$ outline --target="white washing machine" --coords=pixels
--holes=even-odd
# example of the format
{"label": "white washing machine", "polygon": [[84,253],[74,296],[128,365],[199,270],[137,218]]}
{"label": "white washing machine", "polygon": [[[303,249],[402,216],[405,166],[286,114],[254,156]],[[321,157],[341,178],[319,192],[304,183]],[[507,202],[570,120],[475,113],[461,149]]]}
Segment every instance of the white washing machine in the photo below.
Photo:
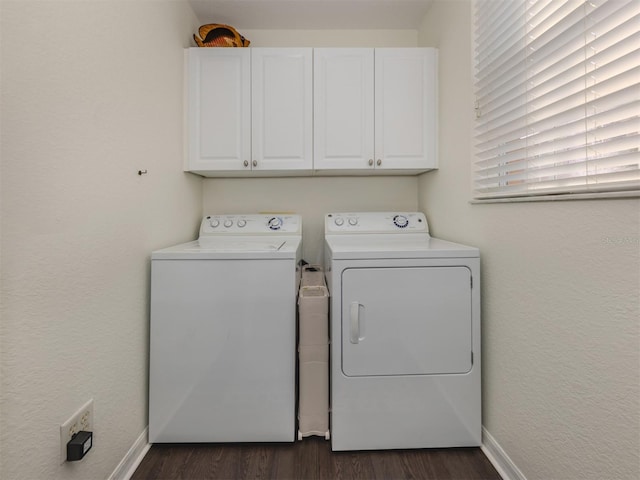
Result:
{"label": "white washing machine", "polygon": [[361,450],[477,446],[481,444],[480,262],[478,249],[430,237],[426,217],[421,213],[334,213],[325,215],[325,261],[331,299],[331,368],[331,438],[333,450]]}
{"label": "white washing machine", "polygon": [[149,442],[292,442],[295,438],[295,400],[296,306],[301,248],[301,218],[297,215],[211,215],[203,219],[198,240],[153,252],[151,258],[150,382],[149,389]]}

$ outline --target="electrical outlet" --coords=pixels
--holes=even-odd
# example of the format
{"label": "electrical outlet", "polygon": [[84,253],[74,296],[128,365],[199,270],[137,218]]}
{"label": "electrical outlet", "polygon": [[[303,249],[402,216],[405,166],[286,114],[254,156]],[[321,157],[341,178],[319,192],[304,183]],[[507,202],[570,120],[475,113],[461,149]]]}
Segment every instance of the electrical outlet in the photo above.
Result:
{"label": "electrical outlet", "polygon": [[65,422],[60,427],[60,442],[61,450],[60,463],[64,465],[67,455],[66,449],[67,443],[71,440],[74,435],[80,431],[94,431],[93,426],[93,399],[91,399],[86,403],[74,414]]}

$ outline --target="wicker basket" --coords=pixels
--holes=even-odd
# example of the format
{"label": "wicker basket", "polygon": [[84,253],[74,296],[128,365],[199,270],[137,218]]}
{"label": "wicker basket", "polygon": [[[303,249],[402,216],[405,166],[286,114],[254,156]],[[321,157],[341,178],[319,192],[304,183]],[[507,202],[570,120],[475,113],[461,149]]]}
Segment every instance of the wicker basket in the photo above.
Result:
{"label": "wicker basket", "polygon": [[196,43],[199,47],[248,47],[251,42],[237,32],[234,27],[222,24],[207,24],[199,27],[198,34],[193,36]]}

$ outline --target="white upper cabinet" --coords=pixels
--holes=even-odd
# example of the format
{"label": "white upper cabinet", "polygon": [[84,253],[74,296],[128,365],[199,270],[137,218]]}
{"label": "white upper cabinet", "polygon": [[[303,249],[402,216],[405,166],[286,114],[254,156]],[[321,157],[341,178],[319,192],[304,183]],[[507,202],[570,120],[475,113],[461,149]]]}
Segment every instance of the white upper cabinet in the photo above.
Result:
{"label": "white upper cabinet", "polygon": [[312,50],[308,48],[252,48],[252,157],[254,170],[311,170],[313,158],[312,144],[313,92],[312,63]]}
{"label": "white upper cabinet", "polygon": [[437,49],[429,48],[189,48],[187,52],[187,149],[185,170],[205,176],[257,176],[371,174],[415,174],[437,168]]}
{"label": "white upper cabinet", "polygon": [[437,168],[437,67],[437,51],[432,48],[411,49],[399,48],[380,48],[375,50],[375,134],[376,168],[389,169],[413,169],[424,170]]}
{"label": "white upper cabinet", "polygon": [[314,168],[327,170],[338,169],[362,169],[368,167],[368,161],[373,167],[374,148],[374,50],[369,48],[316,48],[314,52]]}
{"label": "white upper cabinet", "polygon": [[314,50],[314,169],[338,173],[398,173],[413,174],[437,168],[437,50],[430,48],[397,48],[351,49],[330,48]]}
{"label": "white upper cabinet", "polygon": [[193,48],[187,50],[187,127],[188,149],[186,170],[203,174],[207,172],[240,170],[245,161],[250,162],[251,158],[251,68],[250,49],[218,48]]}
{"label": "white upper cabinet", "polygon": [[312,167],[312,49],[306,48],[188,48],[188,91],[187,110],[188,148],[186,170],[207,176],[278,175],[311,173]]}

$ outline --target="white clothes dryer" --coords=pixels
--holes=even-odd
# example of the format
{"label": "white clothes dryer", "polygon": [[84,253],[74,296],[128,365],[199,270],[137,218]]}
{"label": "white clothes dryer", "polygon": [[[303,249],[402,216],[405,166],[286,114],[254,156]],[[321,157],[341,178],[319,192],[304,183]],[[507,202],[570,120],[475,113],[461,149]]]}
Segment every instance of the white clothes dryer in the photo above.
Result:
{"label": "white clothes dryer", "polygon": [[331,338],[331,438],[333,450],[397,449],[478,446],[481,442],[480,260],[478,249],[430,237],[426,217],[421,213],[369,213],[330,213],[325,216],[325,267],[331,298],[330,316]]}
{"label": "white clothes dryer", "polygon": [[149,442],[291,442],[295,440],[296,299],[299,282],[302,222],[299,215],[211,215],[203,219],[198,240],[153,252],[151,258],[150,382],[149,389]]}

